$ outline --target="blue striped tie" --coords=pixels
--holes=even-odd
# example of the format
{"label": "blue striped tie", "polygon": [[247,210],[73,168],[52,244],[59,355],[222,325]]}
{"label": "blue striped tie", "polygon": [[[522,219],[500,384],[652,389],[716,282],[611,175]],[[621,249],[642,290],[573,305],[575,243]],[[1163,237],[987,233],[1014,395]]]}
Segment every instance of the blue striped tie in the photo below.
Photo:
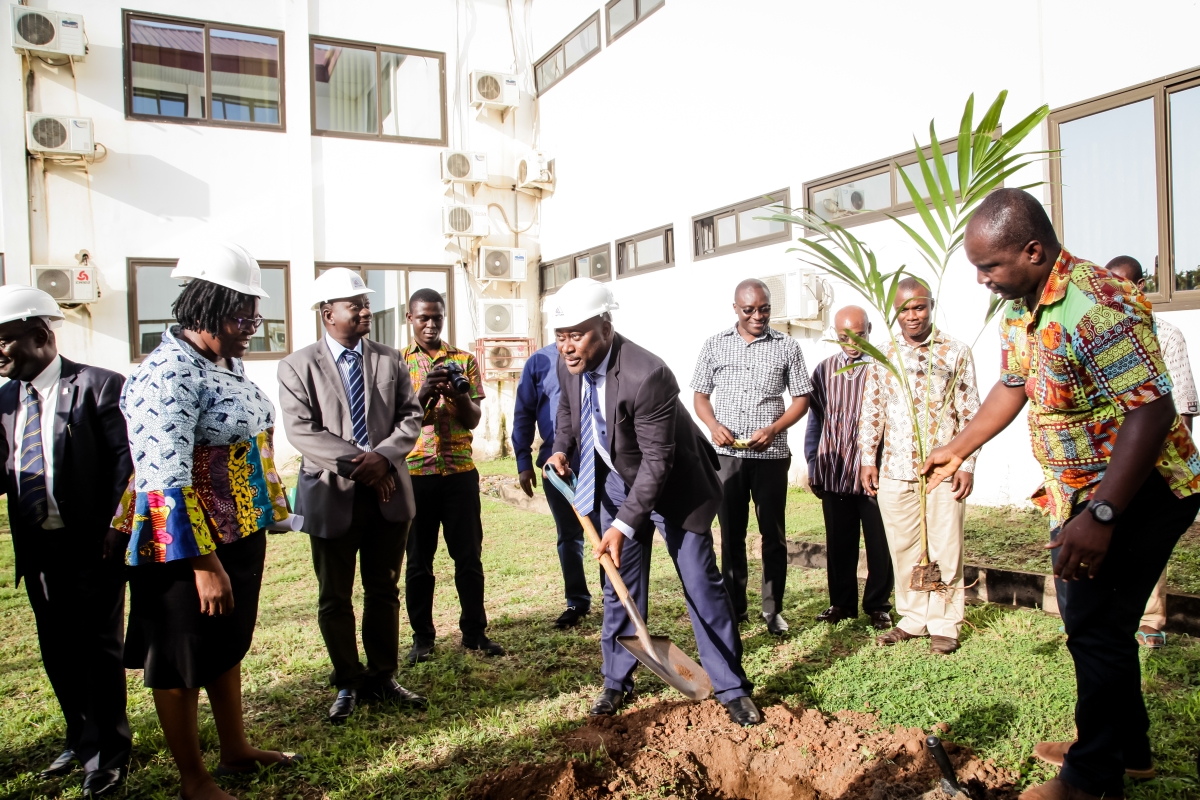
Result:
{"label": "blue striped tie", "polygon": [[22,437],[20,454],[18,459],[19,479],[19,508],[24,522],[39,528],[47,518],[47,488],[45,478],[45,464],[43,454],[39,398],[35,388],[30,384],[25,400],[26,422]]}
{"label": "blue striped tie", "polygon": [[590,372],[584,374],[581,397],[579,473],[575,493],[575,506],[581,515],[586,516],[593,510],[595,494],[595,471],[596,451],[594,433],[594,414],[598,412],[595,402],[595,374]]}
{"label": "blue striped tie", "polygon": [[347,392],[351,416],[356,443],[362,448],[367,449],[370,445],[365,412],[365,390],[362,370],[359,359],[359,354],[350,350],[344,350],[341,357],[347,364]]}

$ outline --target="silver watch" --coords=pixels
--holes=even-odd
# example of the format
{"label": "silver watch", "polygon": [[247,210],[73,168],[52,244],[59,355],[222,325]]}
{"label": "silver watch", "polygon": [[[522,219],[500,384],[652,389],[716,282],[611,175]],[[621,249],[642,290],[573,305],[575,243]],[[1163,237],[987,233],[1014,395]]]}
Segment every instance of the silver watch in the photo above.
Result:
{"label": "silver watch", "polygon": [[1117,516],[1117,512],[1114,506],[1106,500],[1093,500],[1088,504],[1088,509],[1093,518],[1098,522],[1102,524],[1112,524],[1115,520]]}

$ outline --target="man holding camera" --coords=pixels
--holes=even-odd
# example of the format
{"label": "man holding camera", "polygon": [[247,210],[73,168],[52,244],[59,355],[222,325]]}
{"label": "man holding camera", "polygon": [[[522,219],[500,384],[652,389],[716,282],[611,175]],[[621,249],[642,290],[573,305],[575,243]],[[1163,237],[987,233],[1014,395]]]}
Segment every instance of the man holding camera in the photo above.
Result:
{"label": "man holding camera", "polygon": [[484,575],[481,562],[482,534],[479,476],[472,459],[472,431],[481,420],[482,381],[474,356],[441,340],[446,309],[443,297],[433,289],[418,289],[409,299],[407,318],[413,330],[413,342],[404,352],[413,388],[423,411],[422,432],[407,462],[416,501],[416,515],[408,546],[408,564],[406,574],[406,601],[414,642],[407,659],[412,663],[430,659],[434,648],[435,632],[432,613],[435,584],[433,565],[440,527],[450,556],[455,561],[455,582],[461,609],[459,622],[463,647],[490,656],[504,656],[505,650],[486,636],[487,619],[484,607]]}

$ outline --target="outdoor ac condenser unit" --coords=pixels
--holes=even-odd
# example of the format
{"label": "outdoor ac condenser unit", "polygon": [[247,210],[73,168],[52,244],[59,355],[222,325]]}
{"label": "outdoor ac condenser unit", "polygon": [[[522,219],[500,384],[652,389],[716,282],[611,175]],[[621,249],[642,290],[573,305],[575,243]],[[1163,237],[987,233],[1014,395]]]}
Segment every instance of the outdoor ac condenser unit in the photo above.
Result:
{"label": "outdoor ac condenser unit", "polygon": [[525,336],[528,332],[527,304],[525,300],[504,300],[482,299],[478,301],[478,311],[483,335],[488,337],[501,336]]}
{"label": "outdoor ac condenser unit", "polygon": [[518,167],[518,189],[539,189],[553,191],[555,180],[555,160],[542,151],[535,151],[520,160]]}
{"label": "outdoor ac condenser unit", "polygon": [[83,16],[14,4],[10,6],[11,12],[11,39],[14,50],[49,57],[68,56],[76,60],[84,60],[87,50]]}
{"label": "outdoor ac condenser unit", "polygon": [[520,89],[515,75],[483,71],[473,71],[470,76],[471,86],[471,105],[477,108],[488,108],[506,111],[520,104]]}
{"label": "outdoor ac condenser unit", "polygon": [[488,177],[487,155],[483,152],[475,152],[448,150],[441,153],[441,173],[443,182],[451,183],[478,184],[487,181]]}
{"label": "outdoor ac condenser unit", "polygon": [[821,318],[823,307],[823,282],[812,270],[794,269],[784,273],[760,277],[770,291],[772,311],[772,321],[801,320],[816,320]]}
{"label": "outdoor ac condenser unit", "polygon": [[443,207],[443,231],[446,236],[484,237],[490,234],[490,226],[487,207],[480,205],[452,204]]}
{"label": "outdoor ac condenser unit", "polygon": [[27,112],[26,116],[27,128],[27,147],[30,152],[48,155],[73,155],[93,158],[95,154],[92,120],[88,118],[52,115]]}
{"label": "outdoor ac condenser unit", "polygon": [[477,277],[482,281],[510,281],[521,282],[527,280],[527,255],[524,249],[500,247],[483,247],[480,251],[477,272]]}
{"label": "outdoor ac condenser unit", "polygon": [[525,337],[499,337],[487,336],[476,339],[476,357],[482,371],[484,381],[492,381],[515,377],[520,375],[529,357],[535,349],[534,341]]}
{"label": "outdoor ac condenser unit", "polygon": [[860,212],[865,209],[865,195],[863,190],[849,186],[838,188],[837,202],[840,210],[849,213]]}
{"label": "outdoor ac condenser unit", "polygon": [[64,266],[32,265],[34,285],[48,294],[61,305],[69,305],[95,302],[99,298],[94,268],[87,263],[80,265]]}

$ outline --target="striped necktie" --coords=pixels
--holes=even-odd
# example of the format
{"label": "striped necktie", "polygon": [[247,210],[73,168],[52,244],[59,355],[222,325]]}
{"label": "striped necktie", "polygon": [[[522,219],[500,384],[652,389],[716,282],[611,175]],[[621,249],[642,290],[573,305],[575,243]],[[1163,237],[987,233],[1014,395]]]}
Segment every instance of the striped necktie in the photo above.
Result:
{"label": "striped necktie", "polygon": [[365,412],[365,392],[363,375],[359,354],[351,350],[344,350],[341,356],[346,365],[347,392],[355,440],[357,445],[364,449],[369,449],[370,445]]}
{"label": "striped necktie", "polygon": [[575,494],[575,506],[581,515],[587,516],[594,509],[596,460],[595,425],[594,415],[600,412],[596,403],[595,373],[584,373],[581,398],[579,471]]}
{"label": "striped necktie", "polygon": [[19,460],[19,509],[24,521],[39,528],[47,518],[47,488],[45,478],[45,464],[43,452],[39,397],[35,388],[30,384],[24,402],[26,413],[26,421],[22,436]]}

